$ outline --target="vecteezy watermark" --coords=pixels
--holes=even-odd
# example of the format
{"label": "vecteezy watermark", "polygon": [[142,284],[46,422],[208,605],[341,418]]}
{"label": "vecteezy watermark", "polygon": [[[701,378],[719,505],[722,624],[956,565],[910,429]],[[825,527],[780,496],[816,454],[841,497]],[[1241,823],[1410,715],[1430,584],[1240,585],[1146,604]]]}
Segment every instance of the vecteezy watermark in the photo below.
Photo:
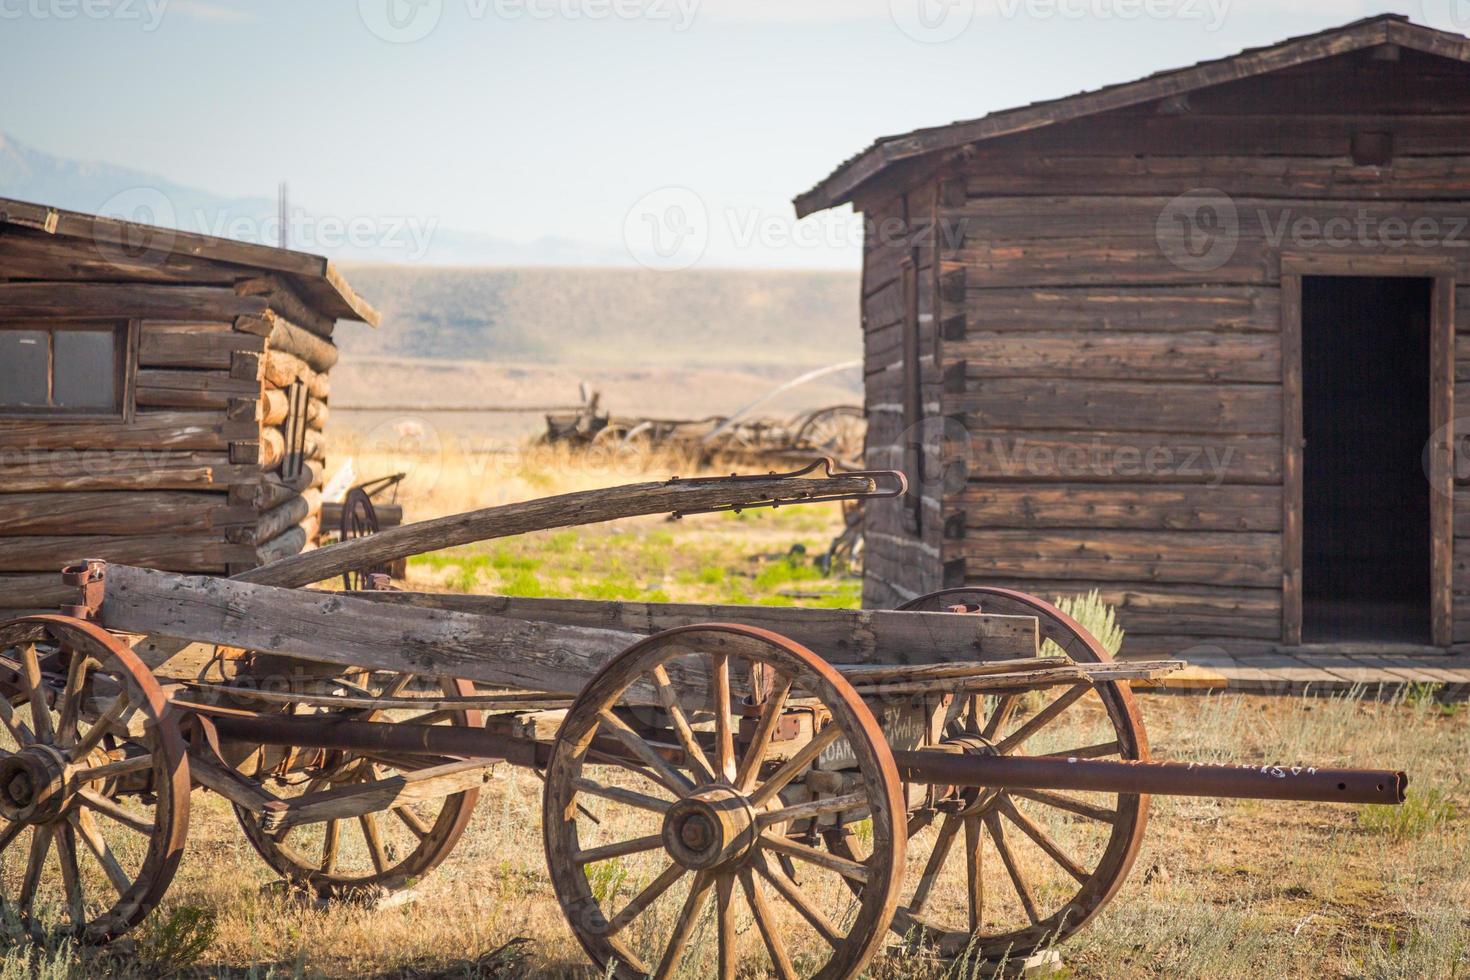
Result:
{"label": "vecteezy watermark", "polygon": [[[692,24],[701,0],[449,0],[463,7],[464,15],[471,21],[495,20],[505,22],[528,21],[582,21],[635,20],[669,24],[675,32],[687,31]],[[369,31],[384,41],[397,44],[412,43],[426,38],[439,26],[445,12],[445,0],[358,0],[360,18]]]}
{"label": "vecteezy watermark", "polygon": [[[94,247],[103,258],[117,267],[158,267],[168,259],[181,230],[255,244],[276,245],[283,239],[280,214],[257,214],[199,208],[179,209],[168,195],[153,187],[134,187],[115,194],[98,209],[98,215],[129,223],[121,227],[99,222],[94,229]],[[355,252],[386,260],[419,261],[426,256],[440,221],[437,217],[377,214],[345,216],[292,210],[287,213],[284,239],[292,249],[316,253],[337,254]]]}
{"label": "vecteezy watermark", "polygon": [[1109,442],[1097,436],[1085,443],[1055,444],[1027,438],[992,435],[976,437],[972,452],[978,472],[974,474],[1033,479],[1168,479],[1217,486],[1225,481],[1236,452],[1236,447],[1186,444],[1149,444]]}
{"label": "vecteezy watermark", "polygon": [[143,32],[154,32],[162,23],[170,0],[0,0],[0,21],[37,20],[73,21],[79,19],[103,21],[137,22]]}
{"label": "vecteezy watermark", "polygon": [[1422,454],[1423,470],[1430,483],[1431,491],[1452,497],[1457,490],[1463,490],[1470,481],[1470,417],[1455,419],[1435,430],[1426,442]]}
{"label": "vecteezy watermark", "polygon": [[1273,250],[1289,249],[1299,251],[1353,249],[1380,251],[1470,249],[1470,216],[1425,213],[1405,214],[1402,205],[1390,209],[1367,205],[1344,209],[1327,204],[1313,213],[1302,213],[1294,207],[1256,207],[1242,214],[1232,198],[1216,188],[1194,189],[1169,200],[1155,221],[1155,239],[1163,255],[1178,268],[1202,273],[1220,268],[1233,258],[1247,229]]}
{"label": "vecteezy watermark", "polygon": [[1218,30],[1226,20],[1231,0],[997,0],[997,10],[1000,16],[1009,19],[1021,18],[1111,21],[1164,20],[1199,21],[1208,32]]}
{"label": "vecteezy watermark", "polygon": [[1419,0],[1424,22],[1432,26],[1448,25],[1457,30],[1463,31],[1470,28],[1470,0]]}
{"label": "vecteezy watermark", "polygon": [[650,269],[679,271],[697,264],[716,240],[741,252],[773,252],[791,250],[833,251],[870,245],[897,248],[929,248],[962,241],[970,219],[962,217],[910,223],[895,217],[873,218],[860,214],[828,211],[797,220],[789,211],[775,212],[756,207],[710,208],[701,195],[687,187],[664,187],[642,196],[627,213],[624,224],[624,243],[631,257]]}
{"label": "vecteezy watermark", "polygon": [[1190,190],[1167,203],[1158,216],[1155,228],[1156,239],[1165,257],[1182,269],[1200,272],[1215,270],[1227,263],[1234,254],[1239,243],[1240,228],[1238,211],[1232,199],[1221,191],[1210,188]]}
{"label": "vecteezy watermark", "polygon": [[969,28],[976,15],[976,0],[890,0],[890,14],[893,21],[903,33],[914,40],[928,44],[944,43],[958,38]]}

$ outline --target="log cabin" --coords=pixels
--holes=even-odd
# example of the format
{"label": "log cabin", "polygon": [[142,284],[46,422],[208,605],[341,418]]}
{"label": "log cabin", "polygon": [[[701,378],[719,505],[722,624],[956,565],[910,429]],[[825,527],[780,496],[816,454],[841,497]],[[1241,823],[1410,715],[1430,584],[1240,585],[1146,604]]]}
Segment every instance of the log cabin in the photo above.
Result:
{"label": "log cabin", "polygon": [[312,547],[319,535],[330,371],[338,359],[332,335],[337,320],[377,323],[377,315],[323,257],[0,199],[0,619],[20,610],[53,609],[68,595],[57,572],[67,563],[97,557],[182,572],[233,574]]}
{"label": "log cabin", "polygon": [[1229,653],[1370,649],[1426,652],[1470,644],[1470,470],[1455,458],[1456,406],[1470,403],[1470,38],[1383,15],[1122,84],[879,140],[794,201],[799,216],[850,203],[866,220],[862,300],[869,466],[905,468],[914,487],[906,499],[868,504],[864,603],[881,609],[942,586],[1005,585],[1054,597],[1096,590],[1119,610],[1127,656],[1214,648]]}

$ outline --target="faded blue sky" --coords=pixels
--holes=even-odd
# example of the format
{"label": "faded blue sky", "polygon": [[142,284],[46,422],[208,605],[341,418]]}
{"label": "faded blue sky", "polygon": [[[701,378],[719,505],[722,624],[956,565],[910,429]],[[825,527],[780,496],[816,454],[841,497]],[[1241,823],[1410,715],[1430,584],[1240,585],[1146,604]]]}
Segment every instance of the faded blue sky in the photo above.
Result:
{"label": "faded blue sky", "polygon": [[46,153],[134,167],[226,195],[272,195],[278,179],[289,179],[296,203],[340,218],[402,216],[507,239],[568,238],[621,249],[630,211],[646,194],[671,186],[691,189],[711,217],[705,265],[856,267],[850,219],[829,220],[817,234],[794,231],[789,200],[875,137],[1115,82],[1392,9],[1441,28],[1470,29],[1470,0],[1382,4],[1327,0],[417,0],[0,0],[0,33],[6,41],[0,76],[8,93],[0,130]]}

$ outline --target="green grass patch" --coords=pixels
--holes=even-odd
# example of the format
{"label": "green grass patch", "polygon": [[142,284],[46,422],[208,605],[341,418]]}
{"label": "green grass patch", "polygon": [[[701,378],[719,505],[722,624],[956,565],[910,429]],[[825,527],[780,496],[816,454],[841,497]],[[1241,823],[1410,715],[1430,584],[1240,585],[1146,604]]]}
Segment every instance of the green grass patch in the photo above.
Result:
{"label": "green grass patch", "polygon": [[1404,803],[1399,805],[1366,805],[1357,812],[1357,824],[1365,830],[1402,840],[1418,838],[1435,829],[1450,823],[1455,819],[1457,811],[1454,803],[1439,786],[1409,791]]}

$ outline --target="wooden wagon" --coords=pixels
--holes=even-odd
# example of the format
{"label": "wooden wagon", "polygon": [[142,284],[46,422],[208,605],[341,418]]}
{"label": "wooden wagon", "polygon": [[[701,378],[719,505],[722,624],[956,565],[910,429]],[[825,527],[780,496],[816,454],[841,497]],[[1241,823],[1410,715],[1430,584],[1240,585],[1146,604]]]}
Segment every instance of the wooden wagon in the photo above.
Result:
{"label": "wooden wagon", "polygon": [[[531,768],[544,777],[544,844],[551,881],[571,928],[597,967],[619,977],[758,969],[786,976],[853,977],[888,940],[926,945],[947,956],[1015,957],[1073,934],[1114,896],[1139,850],[1151,793],[1390,803],[1402,800],[1407,777],[1395,772],[1153,762],[1129,684],[1173,665],[1114,663],[1088,633],[1045,601],[1002,589],[968,589],[926,596],[895,612],[636,604],[370,591],[335,593],[300,588],[397,556],[528,530],[654,513],[785,505],[897,491],[881,474],[801,474],[671,481],[515,504],[398,528],[280,561],[226,581],[90,561],[64,573],[77,598],[62,615],[31,616],[0,626],[0,811],[3,901],[28,929],[103,943],[128,931],[159,902],[183,855],[192,785],[228,798],[248,840],[281,876],[323,895],[396,890],[415,882],[449,855],[496,763]],[[714,943],[693,936],[711,906]],[[617,876],[639,861],[650,873],[626,884]]]}

